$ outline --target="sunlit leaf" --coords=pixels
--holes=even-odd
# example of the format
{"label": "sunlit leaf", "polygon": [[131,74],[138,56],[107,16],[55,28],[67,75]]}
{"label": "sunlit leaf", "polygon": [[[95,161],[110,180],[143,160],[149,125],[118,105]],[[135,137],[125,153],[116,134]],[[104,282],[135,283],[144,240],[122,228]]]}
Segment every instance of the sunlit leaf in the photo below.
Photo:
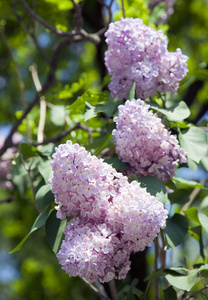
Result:
{"label": "sunlit leaf", "polygon": [[181,178],[177,177],[173,177],[172,180],[177,184],[177,188],[183,189],[192,188],[197,188],[204,189],[204,186],[197,182],[192,180],[188,180]]}
{"label": "sunlit leaf", "polygon": [[199,226],[193,227],[189,229],[189,231],[192,235],[192,236],[199,244],[199,246],[200,254],[203,260],[205,259],[204,247],[203,243],[202,232],[202,227],[201,225]]}
{"label": "sunlit leaf", "polygon": [[189,291],[190,291],[195,284],[196,283],[197,275],[198,271],[194,269],[195,270],[191,270],[187,276],[183,276],[173,275],[169,274],[165,276],[165,277],[170,284],[175,287],[182,290]]}
{"label": "sunlit leaf", "polygon": [[184,101],[180,101],[180,102],[172,106],[165,109],[160,107],[159,105],[155,103],[151,103],[151,108],[155,110],[160,112],[166,116],[169,121],[175,121],[173,122],[180,121],[185,119],[190,116],[190,111],[187,105]]}
{"label": "sunlit leaf", "polygon": [[186,130],[180,132],[178,137],[181,145],[187,153],[189,158],[196,162],[197,163],[201,162],[200,161],[204,156],[208,148],[207,140],[207,136],[204,130],[194,126]]}
{"label": "sunlit leaf", "polygon": [[135,95],[136,91],[136,85],[135,81],[134,81],[130,89],[128,99],[130,100],[135,99],[136,93]]}

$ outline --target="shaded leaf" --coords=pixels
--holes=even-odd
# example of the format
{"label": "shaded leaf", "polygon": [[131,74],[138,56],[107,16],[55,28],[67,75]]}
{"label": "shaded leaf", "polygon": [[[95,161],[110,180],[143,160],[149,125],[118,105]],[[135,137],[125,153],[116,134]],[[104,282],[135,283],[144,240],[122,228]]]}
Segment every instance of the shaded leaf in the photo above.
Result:
{"label": "shaded leaf", "polygon": [[64,237],[64,233],[63,232],[67,222],[66,220],[61,220],[56,218],[56,211],[54,210],[50,215],[46,223],[46,228],[45,226],[46,232],[46,238],[51,248],[56,255],[59,250]]}
{"label": "shaded leaf", "polygon": [[21,249],[21,248],[26,241],[32,233],[44,225],[49,216],[51,211],[51,207],[49,205],[43,212],[39,214],[39,215],[36,219],[30,231],[23,239],[10,253],[10,254],[15,252]]}
{"label": "shaded leaf", "polygon": [[138,181],[141,183],[141,187],[146,188],[147,192],[156,197],[157,200],[164,204],[169,203],[167,192],[165,186],[160,180],[155,177],[151,176],[143,176],[145,177],[140,177]]}
{"label": "shaded leaf", "polygon": [[30,145],[25,143],[21,143],[19,146],[19,151],[22,155],[24,160],[26,160],[31,157],[38,156],[41,154],[40,151],[38,151],[36,147]]}
{"label": "shaded leaf", "polygon": [[50,165],[51,160],[41,160],[39,164],[38,165],[38,169],[43,178],[44,178],[45,184],[48,184],[48,181],[51,177],[52,179],[53,174],[51,164]]}
{"label": "shaded leaf", "polygon": [[171,286],[168,287],[168,288],[163,291],[164,292],[164,296],[165,300],[177,300],[177,294],[173,287]]}
{"label": "shaded leaf", "polygon": [[174,192],[169,194],[168,196],[171,202],[171,204],[175,204],[176,203],[182,206],[189,201],[190,197],[189,199],[189,192],[188,194],[187,190],[181,189],[182,190],[177,190]]}
{"label": "shaded leaf", "polygon": [[51,203],[54,202],[54,195],[51,191],[51,184],[47,184],[40,187],[40,188],[37,192],[35,196],[38,207],[42,210]]}
{"label": "shaded leaf", "polygon": [[188,231],[188,221],[185,217],[181,215],[176,213],[172,218],[168,219],[167,218],[166,227],[164,230],[166,238],[167,244],[167,249],[174,248],[183,242],[184,239]]}
{"label": "shaded leaf", "polygon": [[113,156],[113,157],[105,159],[105,163],[106,162],[111,165],[113,165],[111,166],[117,170],[127,170],[129,166],[129,164],[127,163],[125,163],[120,160],[119,160],[118,156]]}

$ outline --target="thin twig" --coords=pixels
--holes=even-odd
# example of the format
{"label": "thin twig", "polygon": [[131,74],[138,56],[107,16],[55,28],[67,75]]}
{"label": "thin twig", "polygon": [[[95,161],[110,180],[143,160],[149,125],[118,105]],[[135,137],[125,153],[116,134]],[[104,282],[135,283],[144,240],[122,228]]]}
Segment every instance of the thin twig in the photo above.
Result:
{"label": "thin twig", "polygon": [[80,3],[82,4],[77,3],[73,0],[71,0],[73,4],[74,8],[74,13],[75,11],[74,15],[75,27],[77,30],[81,30],[80,29],[83,25],[82,9],[84,1],[82,2]]}
{"label": "thin twig", "polygon": [[55,136],[56,137],[46,139],[41,142],[42,143],[34,142],[32,144],[33,146],[46,145],[50,143],[57,143],[61,141],[62,139],[68,135],[73,131],[77,129],[81,129],[84,130],[89,133],[95,132],[102,133],[102,131],[94,130],[92,130],[84,126],[79,123],[72,128],[68,130],[64,131],[60,134]]}
{"label": "thin twig", "polygon": [[16,197],[12,196],[8,198],[3,200],[0,200],[0,204],[7,203],[8,203],[12,202],[15,198]]}
{"label": "thin twig", "polygon": [[[188,209],[191,205],[200,191],[201,189],[196,187],[192,192],[190,195],[190,199],[189,202],[188,202],[182,207],[181,212],[184,213],[184,211]],[[203,180],[199,182],[199,184],[204,185],[206,183],[207,179],[205,180]]]}
{"label": "thin twig", "polygon": [[125,19],[125,16],[126,18],[125,13],[124,0],[121,0],[122,6],[122,10],[123,16]]}
{"label": "thin twig", "polygon": [[91,43],[98,44],[100,41],[100,39],[98,35],[94,34],[90,34],[88,33],[83,29],[78,30],[78,32],[74,30],[71,32],[65,32],[61,30],[57,29],[49,24],[33,11],[27,4],[24,0],[19,0],[19,1],[30,16],[46,28],[56,35],[69,38],[73,41],[87,40],[93,42]]}
{"label": "thin twig", "polygon": [[[154,268],[154,272],[157,272],[158,270],[158,265],[157,263],[159,251],[158,252],[159,248],[158,250],[159,247],[158,242],[158,237],[156,237],[155,240],[155,253]],[[159,297],[159,283],[158,279],[155,279],[154,283],[155,289],[155,300],[160,300]]]}
{"label": "thin twig", "polygon": [[109,285],[110,292],[112,299],[113,300],[118,300],[117,290],[116,289],[115,280],[114,279],[109,282],[108,283],[108,287]]}
{"label": "thin twig", "polygon": [[106,295],[105,295],[99,291],[96,287],[85,279],[82,278],[82,279],[93,292],[95,292],[95,293],[100,299],[105,300],[112,300]]}
{"label": "thin twig", "polygon": [[[42,96],[40,98],[40,116],[38,128],[37,141],[38,143],[42,143],[44,139],[44,131],[46,116],[46,103],[45,98],[46,97]],[[34,65],[33,65],[29,67],[29,69],[31,72],[34,84],[36,88],[37,92],[41,92],[42,91],[42,87],[38,76],[37,67]]]}
{"label": "thin twig", "polygon": [[108,6],[104,1],[100,0],[96,0],[100,3],[105,7],[108,12],[108,21],[104,28],[100,29],[96,34],[99,36],[101,36],[105,33],[108,28],[109,25],[112,21],[112,14],[111,7],[114,1],[115,0],[111,0],[110,4]]}
{"label": "thin twig", "polygon": [[22,115],[16,122],[13,126],[9,134],[5,140],[3,147],[0,150],[0,156],[9,148],[13,147],[15,145],[12,141],[12,137],[13,135],[16,131],[19,126],[33,108],[35,105],[39,103],[40,96],[45,94],[48,89],[52,86],[55,80],[55,73],[61,51],[64,47],[68,45],[72,42],[70,38],[66,38],[62,40],[55,46],[53,56],[51,60],[49,73],[48,72],[46,80],[42,88],[42,89],[41,93],[37,93],[34,99],[28,106],[25,110]]}
{"label": "thin twig", "polygon": [[162,270],[165,269],[166,265],[166,251],[164,250],[165,246],[165,241],[164,234],[162,230],[160,230],[160,234],[162,242],[161,253],[161,261],[162,263],[161,268]]}

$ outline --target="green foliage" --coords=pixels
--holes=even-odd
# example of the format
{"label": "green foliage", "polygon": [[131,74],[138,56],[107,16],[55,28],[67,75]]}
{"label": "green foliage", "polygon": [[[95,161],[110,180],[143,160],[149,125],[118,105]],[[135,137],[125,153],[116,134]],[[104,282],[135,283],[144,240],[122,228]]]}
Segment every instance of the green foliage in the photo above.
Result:
{"label": "green foliage", "polygon": [[[55,255],[59,250],[64,236],[63,232],[67,221],[62,221],[56,218],[55,201],[48,181],[52,176],[51,162],[55,147],[69,139],[82,145],[89,151],[125,174],[130,164],[121,162],[115,152],[115,146],[112,136],[112,131],[115,127],[113,119],[121,102],[116,98],[112,99],[107,88],[109,80],[103,61],[103,52],[107,49],[103,39],[98,46],[90,42],[82,31],[72,43],[71,36],[66,46],[59,50],[60,42],[66,42],[68,37],[52,33],[49,28],[52,27],[60,33],[81,27],[89,33],[98,32],[104,25],[109,16],[107,10],[103,10],[101,1],[88,0],[83,7],[83,20],[75,12],[72,1],[41,0],[36,2],[27,0],[27,5],[49,26],[45,26],[29,15],[19,1],[0,1],[0,32],[6,36],[6,42],[1,33],[0,53],[1,60],[0,69],[0,118],[3,125],[13,125],[37,97],[36,104],[18,126],[18,130],[23,136],[23,140],[12,159],[13,171],[11,181],[14,189],[0,188],[0,205],[1,239],[0,252],[10,252],[19,274],[5,283],[0,279],[0,287],[3,299],[11,300],[50,299],[94,300],[98,297],[77,278],[70,278],[61,270]],[[157,244],[146,253],[146,291],[141,291],[138,280],[130,276],[119,285],[119,300],[156,299],[155,283],[159,285],[160,300],[177,299],[179,294],[185,299],[208,299],[208,294],[204,288],[208,283],[208,259],[207,254],[208,232],[208,213],[207,178],[203,181],[180,178],[180,166],[179,175],[164,183],[154,177],[149,176],[138,178],[133,174],[128,181],[138,180],[143,187],[169,210],[166,227],[158,236],[160,258],[151,250],[157,248]],[[179,47],[190,57],[188,63],[190,71],[181,84],[178,94],[173,97],[164,98],[159,95],[147,102],[162,120],[167,128],[174,133],[178,132],[178,139],[188,156],[188,164],[182,165],[191,169],[202,168],[208,172],[207,143],[207,122],[197,122],[207,109],[208,77],[207,62],[208,41],[207,37],[208,27],[208,5],[206,0],[191,0],[188,5],[184,0],[177,0],[174,7],[175,11],[167,24],[157,24],[166,9],[164,3],[155,6],[152,12],[148,9],[148,0],[124,0],[125,17],[142,18],[144,23],[156,29],[161,29],[168,34],[170,52]],[[40,129],[40,119],[41,109],[39,102],[40,94],[47,103],[42,143],[37,136]],[[31,66],[37,66],[37,76],[43,88],[42,94],[35,91],[37,82],[33,79]],[[119,10],[113,13],[113,19],[118,20],[123,16],[122,1],[118,0]],[[136,98],[134,82],[129,92],[129,100]],[[163,262],[166,250],[172,253],[166,261],[167,265]],[[142,269],[139,264],[135,266],[137,275]],[[58,49],[58,53],[53,62],[54,51]],[[84,40],[78,42],[80,35]],[[193,249],[192,256],[188,250]],[[74,3],[81,4],[82,0]],[[161,267],[156,264],[161,262]]]}
{"label": "green foliage", "polygon": [[181,244],[184,240],[187,234],[188,230],[188,222],[186,218],[183,215],[175,213],[173,217],[169,218],[167,221],[165,230],[164,230],[166,238],[167,248],[168,249],[173,249],[177,246]]}

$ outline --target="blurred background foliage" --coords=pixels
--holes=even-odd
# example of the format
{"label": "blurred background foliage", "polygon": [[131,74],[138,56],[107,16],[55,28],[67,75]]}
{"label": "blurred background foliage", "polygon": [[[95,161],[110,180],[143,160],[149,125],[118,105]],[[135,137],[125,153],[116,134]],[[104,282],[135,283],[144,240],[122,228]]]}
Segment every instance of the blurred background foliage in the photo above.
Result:
{"label": "blurred background foliage", "polygon": [[[15,184],[19,189],[6,190],[1,187],[0,192],[0,300],[67,299],[88,299],[92,300],[97,298],[85,284],[78,278],[69,278],[61,269],[55,256],[50,249],[45,238],[44,227],[37,231],[31,236],[24,245],[24,249],[12,254],[8,254],[21,240],[29,231],[38,213],[34,203],[29,180],[27,175]],[[19,1],[1,0],[0,6],[0,133],[5,136],[8,129],[23,112],[25,107],[32,102],[36,94],[36,89],[32,76],[32,68],[36,68],[40,82],[43,85],[46,78],[55,45],[60,42],[61,37],[55,35],[33,20],[25,11]],[[103,62],[104,52],[106,47],[103,34],[100,43],[95,45],[88,41],[72,44],[63,48],[59,57],[58,66],[55,73],[56,81],[45,94],[47,109],[45,132],[46,138],[52,138],[61,132],[74,126],[76,122],[82,122],[83,118],[79,114],[71,121],[68,116],[66,108],[89,88],[94,92],[105,90],[109,79]],[[168,34],[169,42],[169,50],[174,52],[178,46],[189,58],[188,62],[189,72],[181,85],[178,97],[186,102],[191,110],[191,114],[188,121],[196,124],[207,113],[208,104],[208,0],[193,0],[187,1],[177,0],[174,7],[175,11],[166,24],[159,24],[158,27]],[[53,0],[28,0],[27,4],[46,22],[63,31],[70,31],[74,28],[75,20],[72,1],[68,0],[57,1]],[[107,11],[100,1],[92,0],[86,0],[83,9],[83,28],[92,33],[96,32],[104,27],[109,17]],[[147,25],[155,26],[152,21],[154,19],[148,7],[148,0],[125,0],[126,16],[142,18]],[[37,104],[28,115],[26,120],[19,126],[18,131],[24,136],[23,141],[36,140],[40,109]],[[150,272],[153,265],[153,255],[150,248],[146,264],[143,258],[136,258],[138,262],[136,270],[132,270],[125,282],[129,283],[131,276],[137,276],[141,269],[148,265]],[[62,140],[71,139],[82,144],[87,143],[88,135],[84,129],[76,129]],[[112,9],[115,21],[122,17],[121,2],[115,0]],[[197,207],[202,199],[206,211],[208,198],[200,191],[193,204]],[[100,128],[105,120],[95,118],[90,124],[91,128]],[[181,249],[173,259],[183,262],[184,254]],[[124,282],[120,281],[117,286],[121,288]],[[196,263],[201,260],[195,256]],[[189,251],[187,245],[184,251]]]}

